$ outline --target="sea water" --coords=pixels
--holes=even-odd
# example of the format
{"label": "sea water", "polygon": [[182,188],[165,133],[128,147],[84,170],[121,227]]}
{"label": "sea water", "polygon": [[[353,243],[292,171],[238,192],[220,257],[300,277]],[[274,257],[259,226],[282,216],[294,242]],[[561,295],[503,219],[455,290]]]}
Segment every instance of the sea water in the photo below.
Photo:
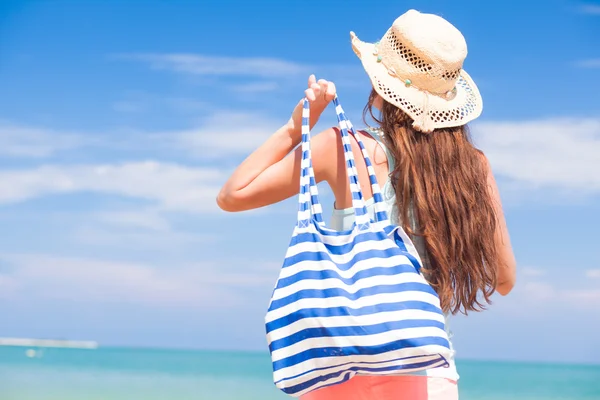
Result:
{"label": "sea water", "polygon": [[[0,347],[0,400],[192,400],[281,400],[290,398],[275,388],[272,382],[270,359],[267,353],[119,348],[102,348],[91,350],[52,348],[32,351],[22,347]],[[459,387],[461,400],[559,400],[600,400],[600,366],[556,364],[492,362],[457,360],[460,376]]]}

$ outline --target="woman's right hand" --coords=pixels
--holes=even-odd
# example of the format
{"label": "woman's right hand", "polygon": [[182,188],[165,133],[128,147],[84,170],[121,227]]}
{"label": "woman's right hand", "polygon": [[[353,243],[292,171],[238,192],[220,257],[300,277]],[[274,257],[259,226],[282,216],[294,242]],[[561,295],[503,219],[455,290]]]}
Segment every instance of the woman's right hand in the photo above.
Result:
{"label": "woman's right hand", "polygon": [[[315,75],[311,75],[308,79],[308,87],[305,91],[305,97],[309,100],[310,106],[310,129],[314,126],[323,112],[336,95],[335,83],[322,79],[317,82]],[[299,101],[299,102],[294,109],[291,117],[288,123],[288,129],[295,135],[301,135],[302,117],[304,98]]]}
{"label": "woman's right hand", "polygon": [[[223,186],[216,200],[220,208],[229,212],[253,209],[276,203],[288,198],[298,193],[301,171],[302,149],[296,147],[301,140],[303,104],[304,97],[295,108],[289,121],[285,124],[242,162]],[[339,137],[334,129],[330,128],[313,137],[311,145],[314,162],[315,179],[320,182],[335,169],[338,157],[331,157],[331,149],[335,149]],[[310,104],[310,126],[313,127],[326,107],[336,97],[335,84],[325,80],[316,81],[315,75],[311,75],[308,80],[308,87],[304,93]]]}

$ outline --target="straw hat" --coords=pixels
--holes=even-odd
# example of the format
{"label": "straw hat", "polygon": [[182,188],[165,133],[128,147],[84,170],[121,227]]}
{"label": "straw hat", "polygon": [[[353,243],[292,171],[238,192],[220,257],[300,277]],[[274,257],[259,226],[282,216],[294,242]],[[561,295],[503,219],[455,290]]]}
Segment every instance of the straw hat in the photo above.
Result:
{"label": "straw hat", "polygon": [[413,127],[422,132],[432,132],[435,128],[453,127],[463,125],[479,116],[482,111],[482,98],[473,80],[462,68],[467,52],[466,42],[460,31],[444,19],[436,15],[421,13],[415,10],[410,10],[398,18],[380,41],[374,44],[363,42],[352,32],[350,33],[353,50],[361,60],[365,70],[369,76],[375,90],[382,98],[406,112],[413,120]]}

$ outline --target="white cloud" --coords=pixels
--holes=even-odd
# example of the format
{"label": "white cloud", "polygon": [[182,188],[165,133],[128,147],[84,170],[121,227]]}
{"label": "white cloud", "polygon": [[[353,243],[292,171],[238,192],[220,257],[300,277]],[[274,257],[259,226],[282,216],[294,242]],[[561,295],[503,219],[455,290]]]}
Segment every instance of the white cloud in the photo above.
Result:
{"label": "white cloud", "polygon": [[[473,129],[476,144],[485,151],[491,162],[495,173],[509,189],[513,188],[517,192],[547,189],[565,193],[572,197],[578,194],[597,194],[600,190],[600,144],[600,118],[553,119],[513,122],[492,121],[475,123]],[[109,165],[43,166],[30,170],[0,171],[0,202],[18,201],[46,194],[85,191],[112,193],[148,199],[171,209],[206,209],[206,204],[212,205],[218,189],[226,177],[223,172],[208,168],[193,168],[151,161]],[[60,150],[73,150],[79,146],[95,145],[121,152],[125,157],[128,150],[170,155],[192,155],[206,162],[233,161],[250,153],[286,121],[287,115],[276,120],[260,113],[222,110],[216,111],[188,129],[160,132],[119,131],[118,140],[109,140],[105,135],[75,134],[13,126],[14,132],[29,132],[29,135],[8,134],[0,135],[0,153],[41,157],[50,155]]]}
{"label": "white cloud", "polygon": [[191,98],[183,97],[169,97],[164,100],[168,106],[174,110],[183,113],[196,113],[207,109],[208,105],[206,102]]}
{"label": "white cloud", "polygon": [[219,76],[255,76],[268,78],[277,77],[287,77],[291,75],[300,75],[305,74],[310,70],[308,66],[275,58],[261,57],[242,58],[234,57],[224,57],[185,53],[158,54],[152,53],[138,53],[117,55],[118,58],[128,59],[148,63],[153,69],[198,75]]}
{"label": "white cloud", "polygon": [[600,298],[600,287],[591,285],[583,285],[579,282],[561,282],[555,275],[542,280],[538,277],[523,277],[517,280],[517,284],[513,290],[506,298],[497,296],[492,307],[513,317],[518,316],[529,318],[533,316],[538,317],[545,315],[558,315],[574,308],[580,311],[586,310],[590,312],[597,312],[597,305]]}
{"label": "white cloud", "polygon": [[3,276],[0,269],[0,299],[7,298],[11,297],[16,292],[17,288],[17,283],[14,278],[7,276]]}
{"label": "white cloud", "polygon": [[600,156],[600,119],[551,119],[536,121],[514,122],[482,122],[474,124],[473,129],[476,144],[487,154],[496,174],[504,177],[524,188],[546,188],[573,189],[586,193],[595,193],[600,192]]}
{"label": "white cloud", "polygon": [[146,111],[147,105],[140,101],[128,100],[121,100],[113,103],[113,109],[118,112],[125,113],[141,113]]}
{"label": "white cloud", "polygon": [[581,68],[600,68],[600,59],[589,59],[587,60],[583,60],[576,63],[577,66]]}
{"label": "white cloud", "polygon": [[519,268],[519,271],[522,275],[530,277],[538,276],[542,276],[545,275],[545,271],[541,269],[537,268],[529,267],[525,267],[523,268]]}
{"label": "white cloud", "polygon": [[155,250],[159,249],[168,250],[180,249],[191,245],[196,246],[211,243],[219,238],[216,234],[204,234],[193,231],[187,231],[173,228],[165,212],[152,208],[146,208],[137,210],[126,209],[119,211],[112,211],[94,212],[77,216],[76,220],[80,221],[71,236],[74,242],[96,247],[108,247],[112,250],[125,249],[132,251],[140,250],[145,252],[149,249]]}
{"label": "white cloud", "polygon": [[585,4],[580,6],[580,11],[583,13],[591,15],[600,15],[600,5],[590,4]]}
{"label": "white cloud", "polygon": [[600,289],[582,289],[578,290],[563,290],[561,293],[564,297],[576,303],[576,304],[582,301],[587,302],[593,302],[588,304],[595,307],[599,304],[600,300]]}
{"label": "white cloud", "polygon": [[250,94],[268,92],[277,90],[280,86],[275,82],[251,82],[245,84],[233,85],[229,87],[229,90],[239,93],[246,94]]}
{"label": "white cloud", "polygon": [[164,216],[161,216],[157,210],[143,209],[145,210],[138,210],[108,211],[95,213],[93,216],[97,223],[109,225],[121,228],[139,228],[152,231],[166,231],[170,229],[170,224]]}
{"label": "white cloud", "polygon": [[597,274],[600,278],[600,270],[580,271],[574,274],[564,274],[563,268],[548,268],[543,270],[529,267],[518,268],[518,277],[514,290],[505,298],[497,298],[494,303],[504,304],[503,309],[509,313],[514,313],[524,316],[530,314],[533,309],[537,313],[546,315],[576,307],[580,310],[585,309],[595,310],[597,302],[600,298],[600,281],[596,279],[582,279],[583,276],[592,277]]}
{"label": "white cloud", "polygon": [[[132,53],[112,55],[117,59],[137,61],[148,65],[151,69],[168,71],[191,76],[203,83],[215,83],[215,77],[246,77],[267,79],[269,82],[259,82],[233,83],[228,80],[218,81],[225,87],[238,92],[261,92],[274,90],[283,81],[289,82],[290,80],[307,79],[310,74],[314,73],[318,74],[318,78],[323,78],[335,81],[339,87],[350,88],[358,88],[362,91],[368,89],[369,83],[365,76],[358,60],[352,65],[335,64],[315,66],[271,57],[225,57],[202,54],[188,53]],[[349,44],[347,50],[351,52]]]}
{"label": "white cloud", "polygon": [[167,97],[143,91],[128,91],[123,94],[121,99],[113,103],[113,110],[123,113],[137,113],[174,111],[174,112],[187,114],[192,113],[197,113],[206,110],[208,107],[206,103],[197,99],[186,97]]}
{"label": "white cloud", "polygon": [[547,300],[551,299],[556,295],[556,291],[554,287],[548,283],[542,282],[525,282],[522,287],[522,291],[526,294],[528,298],[535,300]]}
{"label": "white cloud", "polygon": [[[13,122],[0,121],[0,155],[8,156],[16,158],[34,158],[39,159],[48,158],[69,152],[78,151],[78,158],[91,153],[83,152],[81,150],[100,149],[112,151],[145,150],[161,144],[148,143],[145,133],[137,131],[115,127],[110,129],[110,133],[85,131],[73,132],[59,130],[47,127],[35,126]],[[146,109],[139,103],[125,101],[121,104],[117,103],[112,107],[121,107],[129,112],[140,112]]]}
{"label": "white cloud", "polygon": [[204,245],[215,241],[219,237],[205,234],[199,234],[190,232],[171,230],[172,229],[155,231],[151,230],[109,227],[89,225],[85,225],[76,229],[73,234],[73,239],[75,243],[81,243],[95,247],[107,247],[112,251],[119,249],[126,249],[130,252],[135,251],[140,251],[147,252],[149,248],[154,251],[159,250],[174,250],[183,248],[187,246],[192,246]]}
{"label": "white cloud", "polygon": [[91,192],[113,194],[141,199],[154,203],[162,209],[191,212],[209,212],[216,211],[215,200],[216,196],[225,176],[221,170],[207,168],[196,168],[152,161],[115,164],[93,165],[70,165],[66,166],[50,165],[24,170],[0,170],[0,203],[18,202],[37,197],[53,194],[63,194],[79,192]]}
{"label": "white cloud", "polygon": [[[205,159],[210,159],[241,155],[246,155],[257,147],[277,129],[284,124],[289,116],[282,116],[278,121],[259,112],[218,110],[214,110],[204,118],[192,124],[186,129],[162,132],[143,131],[119,128],[113,128],[110,135],[103,132],[96,133],[88,132],[75,133],[63,132],[46,128],[37,128],[14,124],[0,124],[0,154],[15,157],[27,157],[46,158],[62,152],[93,148],[106,150],[126,157],[129,151],[165,154],[165,150],[175,150],[178,155],[190,154]],[[188,98],[167,98],[160,101],[181,113],[194,114],[206,109],[204,103]],[[124,100],[113,105],[122,111],[130,113],[147,111],[152,108],[149,104],[156,104],[157,100]],[[89,153],[78,151],[78,158],[84,157]]]}
{"label": "white cloud", "polygon": [[0,156],[40,158],[51,156],[60,151],[69,150],[88,145],[94,144],[94,141],[88,136],[78,133],[67,133],[43,128],[23,126],[6,122],[0,122]]}
{"label": "white cloud", "polygon": [[67,300],[81,302],[128,302],[159,305],[179,305],[199,307],[228,307],[239,304],[245,299],[238,289],[259,286],[272,285],[273,277],[268,274],[261,274],[251,269],[246,269],[229,272],[223,270],[223,265],[205,264],[157,266],[137,263],[44,255],[5,254],[0,256],[0,260],[9,265],[10,269],[0,273],[0,289],[10,285],[11,292],[3,295],[12,299],[25,298],[43,300]]}
{"label": "white cloud", "polygon": [[588,270],[585,272],[585,276],[588,278],[596,279],[600,279],[600,269],[590,269],[592,270]]}
{"label": "white cloud", "polygon": [[256,148],[286,122],[285,117],[278,122],[256,113],[220,111],[209,116],[200,126],[186,130],[179,131],[150,134],[157,142],[168,143],[179,149],[190,152],[199,157],[210,159],[239,155],[246,155]]}

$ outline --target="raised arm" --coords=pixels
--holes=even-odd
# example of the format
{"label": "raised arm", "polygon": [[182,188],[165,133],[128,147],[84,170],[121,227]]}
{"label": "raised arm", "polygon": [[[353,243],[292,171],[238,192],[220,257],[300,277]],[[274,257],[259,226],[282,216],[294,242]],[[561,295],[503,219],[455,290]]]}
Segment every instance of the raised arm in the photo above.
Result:
{"label": "raised arm", "polygon": [[[278,130],[238,166],[222,188],[217,198],[217,203],[222,210],[233,212],[254,209],[282,201],[298,193],[300,176],[301,148],[294,150],[301,141],[301,131],[303,100],[295,108],[289,121]],[[323,111],[335,96],[335,84],[324,80],[316,81],[315,76],[311,75],[305,95],[309,99],[311,115],[310,126],[314,126]],[[313,157],[313,166],[317,182],[328,180],[328,175],[331,170],[330,165],[326,152],[335,136],[335,131],[329,129],[315,136],[311,143],[311,149]]]}

